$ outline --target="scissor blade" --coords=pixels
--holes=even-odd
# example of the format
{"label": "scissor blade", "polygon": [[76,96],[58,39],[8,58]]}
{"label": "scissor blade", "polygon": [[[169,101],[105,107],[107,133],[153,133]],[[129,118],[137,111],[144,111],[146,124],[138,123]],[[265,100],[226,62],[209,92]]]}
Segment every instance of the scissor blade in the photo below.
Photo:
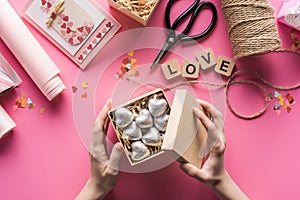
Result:
{"label": "scissor blade", "polygon": [[153,69],[159,62],[167,53],[168,51],[163,49],[162,48],[152,64],[150,68]]}
{"label": "scissor blade", "polygon": [[151,68],[151,69],[155,67],[159,62],[168,52],[174,45],[178,39],[173,37],[171,37],[169,36],[168,38],[161,49],[159,53],[152,64],[150,68]]}

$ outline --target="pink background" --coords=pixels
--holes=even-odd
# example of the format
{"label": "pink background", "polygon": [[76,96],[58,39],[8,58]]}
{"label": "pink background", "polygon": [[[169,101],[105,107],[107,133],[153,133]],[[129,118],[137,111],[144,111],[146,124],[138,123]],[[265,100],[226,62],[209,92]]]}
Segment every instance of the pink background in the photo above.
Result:
{"label": "pink background", "polygon": [[[24,82],[19,87],[0,97],[0,103],[15,121],[17,125],[12,134],[0,140],[0,199],[8,200],[21,199],[74,199],[85,183],[89,176],[89,155],[79,136],[73,119],[72,102],[72,87],[75,83],[77,74],[81,70],[31,26],[25,22],[34,35],[57,65],[61,71],[60,75],[68,88],[61,96],[49,103],[44,97],[3,42],[0,40],[0,51],[17,72]],[[278,116],[272,107],[273,101],[264,115],[257,119],[249,121],[238,119],[227,109],[225,115],[225,131],[227,139],[227,146],[225,158],[226,168],[238,184],[251,199],[296,199],[300,198],[300,192],[296,185],[298,185],[300,161],[297,154],[300,150],[298,130],[299,124],[297,119],[300,115],[300,104],[296,102],[300,99],[300,90],[289,91],[296,101],[289,114],[282,108],[282,113]],[[211,190],[183,173],[176,162],[162,169],[147,173],[137,174],[121,172],[118,185],[105,199],[191,199],[218,199]],[[299,56],[284,53],[276,53],[257,58],[248,58],[238,61],[238,69],[255,69],[277,84],[288,85],[299,82]],[[218,10],[218,23],[212,34],[200,44],[205,48],[212,48],[217,56],[222,55],[232,58],[233,57],[219,1],[213,0]],[[230,96],[237,109],[247,114],[257,111],[263,104],[263,98],[251,86],[233,87]],[[142,26],[109,7],[107,1],[97,1],[123,25],[120,32]],[[26,109],[11,110],[15,100],[24,91],[38,107],[32,110]],[[164,27],[163,16],[167,1],[162,0],[148,26],[153,27]],[[283,46],[288,48],[292,42],[290,35],[291,29],[285,25],[277,24],[283,41]],[[27,0],[9,0],[20,16]],[[103,97],[99,97],[95,107],[99,110],[107,97],[111,96],[111,92],[108,86],[102,93]],[[277,14],[284,0],[271,0]],[[110,74],[119,71],[118,66],[111,67]],[[39,114],[39,107],[45,107],[46,111],[44,115]],[[112,84],[116,82],[112,77],[105,78]],[[153,57],[145,57],[147,61]],[[273,88],[268,91],[274,92]]]}

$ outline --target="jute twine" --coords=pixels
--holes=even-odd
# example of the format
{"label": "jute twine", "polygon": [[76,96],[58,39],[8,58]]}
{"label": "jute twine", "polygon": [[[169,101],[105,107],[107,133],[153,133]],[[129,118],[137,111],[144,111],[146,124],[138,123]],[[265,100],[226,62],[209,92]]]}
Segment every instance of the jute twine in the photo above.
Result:
{"label": "jute twine", "polygon": [[[234,115],[242,119],[251,120],[259,117],[263,115],[266,111],[268,107],[270,101],[269,97],[269,93],[266,87],[283,91],[287,91],[296,89],[300,88],[300,82],[290,86],[283,86],[274,84],[266,79],[263,75],[256,71],[252,70],[240,70],[233,73],[231,77],[224,83],[216,83],[199,80],[190,80],[181,82],[176,84],[163,87],[161,85],[150,82],[145,81],[141,79],[136,79],[133,81],[143,85],[147,85],[151,86],[155,88],[161,88],[166,91],[176,88],[183,85],[196,84],[208,85],[209,86],[225,88],[226,98],[226,102],[229,109]],[[264,98],[264,107],[256,113],[249,115],[245,115],[240,113],[232,107],[231,101],[229,97],[229,90],[230,86],[237,85],[243,85],[241,84],[251,85],[257,87],[261,91]],[[240,76],[244,74],[250,74],[257,78],[259,81],[249,80],[235,80]]]}
{"label": "jute twine", "polygon": [[222,9],[227,26],[228,30],[229,37],[233,47],[234,53],[235,58],[239,58],[252,55],[271,52],[277,49],[281,46],[281,42],[276,25],[276,22],[274,14],[274,10],[269,1],[270,0],[222,0]]}

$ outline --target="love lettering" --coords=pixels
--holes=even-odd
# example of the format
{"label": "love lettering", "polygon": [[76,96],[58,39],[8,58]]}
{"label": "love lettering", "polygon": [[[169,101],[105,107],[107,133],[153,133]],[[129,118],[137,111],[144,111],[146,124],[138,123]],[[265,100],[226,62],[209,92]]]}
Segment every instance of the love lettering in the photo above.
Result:
{"label": "love lettering", "polygon": [[189,78],[198,78],[200,72],[200,68],[204,70],[214,66],[214,70],[218,73],[226,76],[230,76],[233,70],[235,63],[234,61],[226,57],[222,56],[220,56],[216,61],[215,55],[212,49],[206,49],[196,55],[197,61],[192,61],[184,60],[181,67],[180,66],[178,62],[178,60],[174,59],[162,64],[161,68],[166,79],[170,80],[181,75],[184,77]]}

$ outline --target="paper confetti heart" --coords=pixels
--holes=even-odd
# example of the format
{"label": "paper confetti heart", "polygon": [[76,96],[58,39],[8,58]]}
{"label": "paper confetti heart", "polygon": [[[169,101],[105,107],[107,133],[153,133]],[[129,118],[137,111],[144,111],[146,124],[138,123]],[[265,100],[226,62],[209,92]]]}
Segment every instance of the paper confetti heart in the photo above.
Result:
{"label": "paper confetti heart", "polygon": [[[122,64],[120,68],[121,72],[121,73],[118,72],[114,74],[114,79],[119,80],[121,79],[122,80],[124,79],[129,81],[132,82],[134,81],[135,77],[139,76],[139,72],[136,70],[140,67],[137,65],[136,64],[137,60],[134,58],[127,58],[127,57],[122,60]],[[133,56],[134,55],[134,51],[131,51],[127,53],[129,56]]]}
{"label": "paper confetti heart", "polygon": [[42,116],[45,112],[47,110],[44,108],[40,108],[39,111]]}
{"label": "paper confetti heart", "polygon": [[128,55],[132,57],[134,55],[134,51],[130,51],[129,53],[128,51]]}
{"label": "paper confetti heart", "polygon": [[82,98],[87,99],[87,93],[85,93],[81,95]]}
{"label": "paper confetti heart", "polygon": [[[27,95],[23,92],[22,91],[21,96],[18,96],[15,102],[15,105],[12,106],[13,111],[15,111],[19,108],[21,109],[25,109],[27,108],[31,110],[36,108],[37,105],[34,103],[33,102],[31,98],[27,98]],[[45,110],[45,108],[40,108],[40,113],[43,114],[44,114]]]}
{"label": "paper confetti heart", "polygon": [[88,87],[88,83],[87,82],[83,82],[82,84],[82,88],[85,89],[89,88]]}
{"label": "paper confetti heart", "polygon": [[77,87],[76,86],[72,86],[72,91],[74,94],[77,90]]}
{"label": "paper confetti heart", "polygon": [[283,96],[280,92],[276,91],[274,93],[275,100],[276,98],[277,100],[274,104],[273,110],[274,109],[276,111],[277,115],[280,115],[281,112],[280,109],[282,106],[286,111],[288,113],[290,113],[292,110],[292,104],[296,103],[295,102],[294,98],[293,97],[290,93],[286,94],[283,98]]}
{"label": "paper confetti heart", "polygon": [[293,95],[292,97],[289,92],[285,97],[286,97],[289,103],[292,104],[294,101]]}

